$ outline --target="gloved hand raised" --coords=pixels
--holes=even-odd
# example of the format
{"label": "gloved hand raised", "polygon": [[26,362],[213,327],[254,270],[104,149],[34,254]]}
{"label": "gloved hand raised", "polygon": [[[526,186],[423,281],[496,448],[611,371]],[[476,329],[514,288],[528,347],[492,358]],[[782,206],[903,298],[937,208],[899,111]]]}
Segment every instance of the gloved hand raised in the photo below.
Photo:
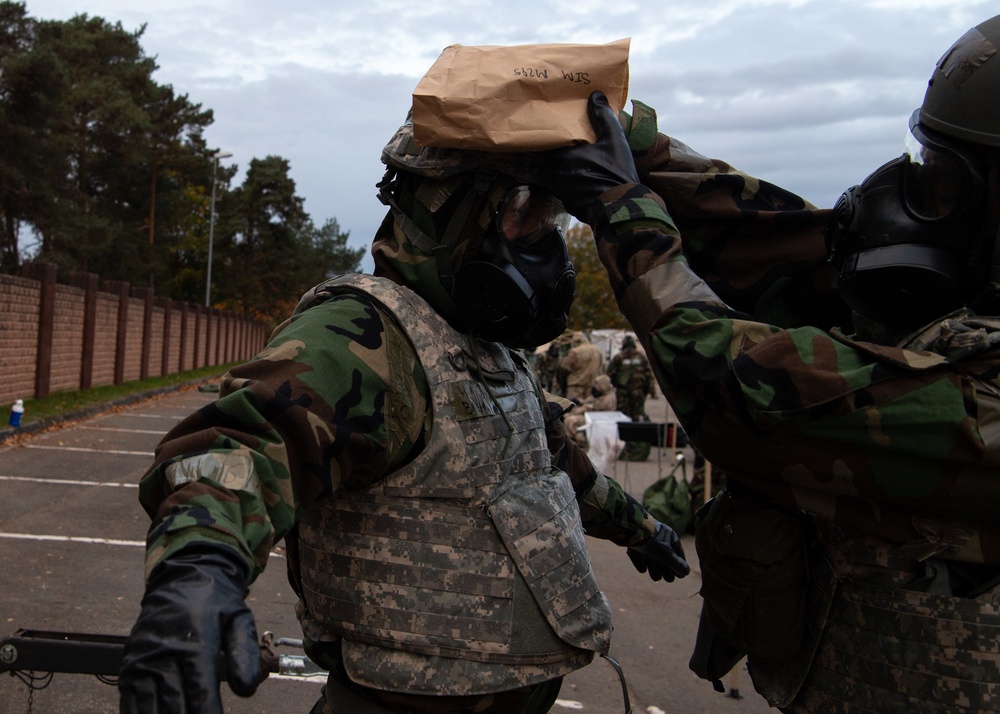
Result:
{"label": "gloved hand raised", "polygon": [[147,585],[139,616],[126,643],[119,684],[121,714],[213,714],[223,712],[219,690],[223,666],[232,692],[248,697],[256,690],[260,677],[260,653],[253,616],[244,599],[249,568],[231,547],[206,545],[185,549],[158,565]]}
{"label": "gloved hand raised", "polygon": [[586,221],[587,207],[600,195],[611,188],[626,183],[640,183],[626,135],[615,113],[609,105],[605,95],[599,91],[591,94],[588,103],[588,114],[598,140],[593,144],[578,144],[549,152],[546,158],[546,177],[549,184],[545,188],[562,201],[567,211],[581,221]]}
{"label": "gloved hand raised", "polygon": [[635,545],[628,547],[627,553],[636,569],[641,573],[647,572],[653,581],[665,580],[670,582],[677,578],[685,577],[690,571],[690,567],[686,561],[679,536],[667,525],[657,522],[654,535]]}

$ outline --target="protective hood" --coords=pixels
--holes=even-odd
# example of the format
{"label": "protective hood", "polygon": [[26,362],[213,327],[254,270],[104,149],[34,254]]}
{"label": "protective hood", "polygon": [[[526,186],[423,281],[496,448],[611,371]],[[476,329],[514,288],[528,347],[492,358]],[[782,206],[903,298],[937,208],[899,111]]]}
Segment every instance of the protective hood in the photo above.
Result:
{"label": "protective hood", "polygon": [[473,152],[416,146],[408,121],[396,133],[381,154],[387,170],[379,185],[379,199],[391,209],[376,236],[372,249],[377,275],[386,276],[417,291],[458,330],[517,348],[531,348],[562,332],[575,289],[575,278],[558,217],[567,217],[561,203],[533,183],[543,160],[539,154]]}
{"label": "protective hood", "polygon": [[474,200],[463,226],[457,230],[455,247],[450,252],[444,251],[444,235],[453,205],[473,189],[474,177],[459,175],[441,180],[425,179],[417,176],[402,174],[390,177],[391,169],[382,182],[393,181],[393,186],[380,186],[380,191],[392,190],[396,206],[388,212],[376,234],[372,247],[376,275],[387,277],[416,291],[457,329],[464,330],[448,287],[444,285],[442,276],[454,275],[462,265],[465,256],[475,252],[493,213],[511,184],[508,177],[499,177],[484,188],[480,197]]}

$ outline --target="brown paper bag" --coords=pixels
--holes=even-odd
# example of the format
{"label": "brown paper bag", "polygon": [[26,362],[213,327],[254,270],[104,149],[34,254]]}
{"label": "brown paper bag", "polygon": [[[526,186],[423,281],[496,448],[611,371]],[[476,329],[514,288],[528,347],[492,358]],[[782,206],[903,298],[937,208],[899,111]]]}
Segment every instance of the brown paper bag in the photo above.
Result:
{"label": "brown paper bag", "polygon": [[630,40],[626,38],[605,45],[547,44],[511,46],[474,46],[452,45],[446,48],[413,91],[412,115],[415,141],[419,145],[490,151],[533,151],[560,147],[581,141],[592,143],[596,140],[586,109],[588,96],[596,90],[604,91],[613,110],[619,111],[625,103],[628,92],[628,60]]}

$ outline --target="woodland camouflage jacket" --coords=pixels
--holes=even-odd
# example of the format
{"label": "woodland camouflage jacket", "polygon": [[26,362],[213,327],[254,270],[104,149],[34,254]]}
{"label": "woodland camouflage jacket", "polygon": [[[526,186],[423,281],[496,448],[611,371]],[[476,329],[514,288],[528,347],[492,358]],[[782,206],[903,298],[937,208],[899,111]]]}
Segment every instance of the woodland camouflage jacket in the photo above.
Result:
{"label": "woodland camouflage jacket", "polygon": [[1000,320],[961,313],[944,318],[900,347],[884,347],[848,338],[850,317],[833,290],[835,277],[825,260],[824,230],[829,214],[793,194],[706,157],[657,131],[652,111],[638,103],[627,129],[643,185],[624,185],[607,192],[589,208],[599,253],[621,308],[643,342],[659,382],[696,447],[718,468],[776,501],[908,548],[917,557],[933,554],[966,561],[1000,564],[1000,348]]}
{"label": "woodland camouflage jacket", "polygon": [[[225,543],[237,549],[253,567],[253,579],[265,568],[272,547],[291,532],[304,510],[321,498],[369,487],[412,458],[420,445],[429,415],[426,379],[410,344],[395,322],[362,296],[340,296],[297,314],[277,329],[259,356],[225,375],[218,400],[200,409],[171,430],[158,445],[155,461],[140,483],[140,501],[153,520],[147,540],[147,576],[159,562],[189,545],[207,541]],[[597,472],[575,442],[565,439],[558,400],[553,397],[546,418],[547,439],[554,466],[570,475],[587,533],[626,546],[652,536],[656,523],[615,481]]]}

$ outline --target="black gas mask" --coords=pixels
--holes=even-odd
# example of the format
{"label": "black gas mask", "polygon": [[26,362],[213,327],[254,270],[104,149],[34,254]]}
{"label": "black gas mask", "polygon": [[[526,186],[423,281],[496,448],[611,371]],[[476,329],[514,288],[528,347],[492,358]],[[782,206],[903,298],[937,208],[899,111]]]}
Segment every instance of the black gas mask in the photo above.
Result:
{"label": "black gas mask", "polygon": [[533,186],[521,185],[507,192],[476,251],[456,272],[452,289],[452,297],[471,333],[482,339],[499,342],[518,348],[531,348],[555,339],[564,331],[575,290],[575,272],[569,259],[563,231],[568,222],[568,215],[560,202],[549,194]]}
{"label": "black gas mask", "polygon": [[838,291],[846,303],[861,316],[878,323],[915,328],[964,305],[984,283],[993,248],[994,236],[984,236],[985,167],[980,164],[982,154],[973,147],[926,130],[919,123],[912,123],[905,154],[877,169],[861,183],[842,194],[835,207],[826,234],[828,256],[839,272]]}

